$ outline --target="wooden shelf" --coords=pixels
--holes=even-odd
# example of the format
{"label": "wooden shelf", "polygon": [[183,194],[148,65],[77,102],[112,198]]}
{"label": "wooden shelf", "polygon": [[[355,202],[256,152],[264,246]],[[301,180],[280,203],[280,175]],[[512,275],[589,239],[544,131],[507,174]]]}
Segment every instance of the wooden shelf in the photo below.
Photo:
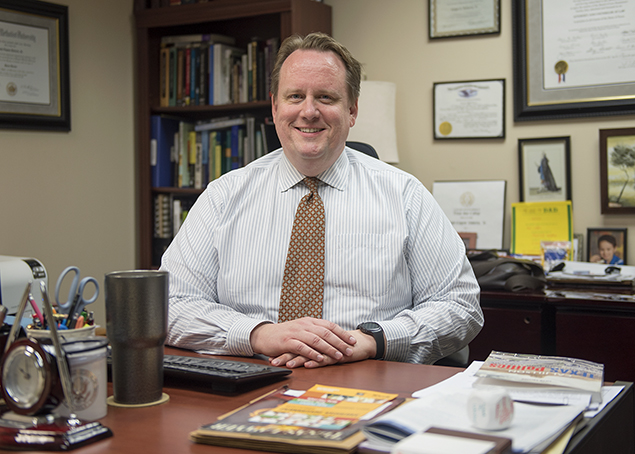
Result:
{"label": "wooden shelf", "polygon": [[304,35],[318,30],[331,35],[331,6],[311,0],[214,0],[209,2],[151,8],[138,7],[135,12],[137,50],[136,149],[136,163],[138,216],[137,223],[137,266],[141,269],[152,269],[153,231],[153,196],[159,193],[165,193],[192,198],[197,196],[203,191],[199,189],[165,188],[153,188],[151,184],[150,149],[150,119],[152,115],[161,114],[173,116],[192,121],[216,118],[230,115],[249,114],[265,115],[270,114],[270,101],[259,101],[240,104],[206,106],[160,107],[159,96],[159,53],[161,36],[200,33],[216,33],[235,37],[237,47],[245,46],[255,37],[265,38],[278,37],[281,41],[293,34]]}

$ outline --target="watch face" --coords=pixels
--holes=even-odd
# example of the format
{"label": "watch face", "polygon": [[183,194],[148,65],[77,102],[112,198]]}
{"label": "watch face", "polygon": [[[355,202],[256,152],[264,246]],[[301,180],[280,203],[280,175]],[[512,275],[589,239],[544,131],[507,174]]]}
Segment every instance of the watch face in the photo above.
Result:
{"label": "watch face", "polygon": [[29,345],[18,345],[7,353],[2,370],[2,385],[5,391],[5,397],[9,399],[17,408],[27,410],[32,408],[37,405],[45,392],[46,384],[46,375],[45,360],[39,352]]}
{"label": "watch face", "polygon": [[382,330],[381,326],[378,323],[374,322],[364,322],[359,325],[359,329],[370,332],[381,332]]}

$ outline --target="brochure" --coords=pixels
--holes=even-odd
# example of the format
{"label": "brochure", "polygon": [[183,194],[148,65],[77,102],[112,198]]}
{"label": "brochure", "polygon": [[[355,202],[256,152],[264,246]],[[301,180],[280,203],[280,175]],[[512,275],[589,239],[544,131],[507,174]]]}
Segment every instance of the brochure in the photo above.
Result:
{"label": "brochure", "polygon": [[364,423],[379,414],[395,407],[403,401],[398,395],[355,389],[327,386],[318,384],[305,391],[289,390],[286,386],[263,396],[228,414],[220,417],[219,421],[206,425],[191,433],[189,438],[194,442],[213,445],[239,447],[259,450],[295,453],[299,451],[309,453],[352,453],[364,438],[361,429]]}

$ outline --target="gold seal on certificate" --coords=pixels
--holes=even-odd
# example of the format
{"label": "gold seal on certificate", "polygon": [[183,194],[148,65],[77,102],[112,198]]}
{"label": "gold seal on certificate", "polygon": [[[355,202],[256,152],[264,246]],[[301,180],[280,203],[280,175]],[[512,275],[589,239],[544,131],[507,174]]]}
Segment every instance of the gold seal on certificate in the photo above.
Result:
{"label": "gold seal on certificate", "polygon": [[451,123],[450,123],[446,121],[446,122],[441,123],[439,126],[439,131],[442,135],[446,136],[450,134],[452,131],[452,127]]}
{"label": "gold seal on certificate", "polygon": [[558,82],[564,82],[565,80],[565,74],[568,70],[568,63],[565,61],[561,60],[556,63],[554,68],[556,73],[558,74]]}

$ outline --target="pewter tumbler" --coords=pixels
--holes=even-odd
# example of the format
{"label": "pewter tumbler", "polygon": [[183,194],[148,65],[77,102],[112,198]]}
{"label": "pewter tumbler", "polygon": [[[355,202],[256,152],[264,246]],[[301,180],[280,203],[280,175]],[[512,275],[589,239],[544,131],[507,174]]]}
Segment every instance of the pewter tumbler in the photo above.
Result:
{"label": "pewter tumbler", "polygon": [[163,380],[163,350],[167,332],[168,294],[168,273],[164,271],[132,270],[108,273],[105,277],[105,294],[107,335],[112,348],[112,370],[113,398],[115,403],[129,405],[151,404],[160,400],[162,396]]}

